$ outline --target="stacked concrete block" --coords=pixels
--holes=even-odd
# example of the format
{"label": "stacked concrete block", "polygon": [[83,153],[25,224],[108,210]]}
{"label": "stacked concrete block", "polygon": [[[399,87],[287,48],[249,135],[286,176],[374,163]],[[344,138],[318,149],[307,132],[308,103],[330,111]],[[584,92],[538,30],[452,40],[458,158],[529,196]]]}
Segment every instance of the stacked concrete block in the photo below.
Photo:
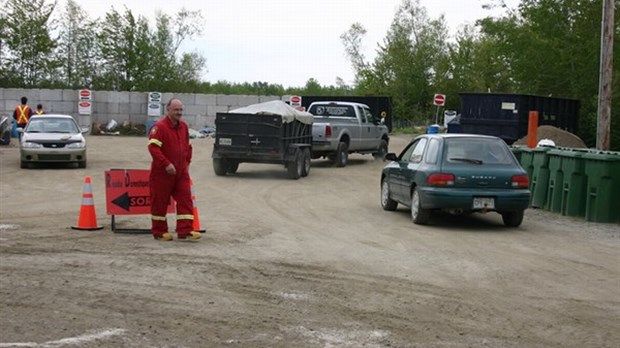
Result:
{"label": "stacked concrete block", "polygon": [[[53,112],[73,115],[81,124],[89,122],[96,122],[100,124],[107,124],[111,119],[120,124],[127,121],[133,124],[146,124],[148,119],[148,92],[92,91],[92,102],[91,115],[79,115],[79,90],[20,89],[14,88],[0,88],[0,112],[4,115],[12,114],[21,97],[25,96],[29,98],[29,105],[34,108],[40,102],[48,112]],[[162,116],[166,111],[166,103],[173,98],[179,98],[184,104],[184,120],[193,128],[197,130],[209,126],[214,126],[216,114],[256,103],[274,100],[289,100],[278,96],[227,95],[176,93],[162,93]]]}

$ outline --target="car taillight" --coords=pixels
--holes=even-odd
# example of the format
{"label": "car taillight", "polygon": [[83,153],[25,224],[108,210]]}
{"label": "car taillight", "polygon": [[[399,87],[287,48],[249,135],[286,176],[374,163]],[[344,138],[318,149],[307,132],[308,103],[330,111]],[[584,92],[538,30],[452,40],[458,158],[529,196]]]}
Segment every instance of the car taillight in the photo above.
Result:
{"label": "car taillight", "polygon": [[444,186],[450,186],[454,185],[455,177],[453,174],[440,173],[436,173],[428,176],[427,181],[427,183],[431,185]]}
{"label": "car taillight", "polygon": [[326,138],[330,138],[332,134],[331,127],[331,126],[327,125],[329,126],[326,126],[325,130],[325,134]]}
{"label": "car taillight", "polygon": [[512,177],[512,187],[519,188],[527,188],[529,184],[529,180],[527,175],[516,175]]}

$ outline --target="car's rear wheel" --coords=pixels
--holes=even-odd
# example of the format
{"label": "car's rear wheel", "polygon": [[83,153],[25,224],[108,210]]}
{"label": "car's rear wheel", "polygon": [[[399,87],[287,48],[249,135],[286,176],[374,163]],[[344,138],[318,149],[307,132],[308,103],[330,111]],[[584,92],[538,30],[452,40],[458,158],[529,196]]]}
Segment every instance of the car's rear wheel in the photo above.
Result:
{"label": "car's rear wheel", "polygon": [[384,179],[381,186],[381,205],[384,210],[388,211],[392,211],[396,209],[398,204],[397,202],[390,198],[390,191],[388,182]]}
{"label": "car's rear wheel", "polygon": [[412,191],[411,206],[411,212],[412,220],[415,224],[424,225],[428,224],[430,219],[431,211],[430,209],[423,209],[421,206],[421,201],[419,193],[417,187]]}
{"label": "car's rear wheel", "polygon": [[524,216],[524,212],[525,211],[522,210],[518,211],[514,211],[502,212],[501,215],[505,226],[512,227],[516,227],[520,226],[523,220]]}

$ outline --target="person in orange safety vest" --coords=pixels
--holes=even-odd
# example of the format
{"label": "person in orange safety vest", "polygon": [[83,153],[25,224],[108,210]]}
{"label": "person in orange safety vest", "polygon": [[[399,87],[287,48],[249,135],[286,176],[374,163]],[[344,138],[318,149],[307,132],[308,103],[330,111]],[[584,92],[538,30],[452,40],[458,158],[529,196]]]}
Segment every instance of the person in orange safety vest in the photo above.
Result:
{"label": "person in orange safety vest", "polygon": [[29,119],[33,114],[32,110],[27,104],[28,99],[24,95],[21,99],[21,104],[16,107],[13,114],[13,117],[16,121],[17,127],[25,128],[26,125]]}
{"label": "person in orange safety vest", "polygon": [[42,104],[37,104],[37,109],[36,107],[35,113],[36,115],[40,115],[45,114],[45,112],[43,108]]}
{"label": "person in orange safety vest", "polygon": [[183,112],[183,103],[178,99],[171,99],[167,105],[167,114],[160,120],[153,125],[149,133],[148,149],[152,158],[150,173],[151,216],[151,231],[155,239],[169,241],[173,239],[172,235],[168,232],[168,225],[166,215],[171,196],[176,202],[176,231],[178,239],[197,240],[201,238],[201,234],[193,230],[193,203],[191,195],[191,186],[189,172],[189,167],[192,157],[192,148],[189,138],[189,130],[187,124],[181,119]]}

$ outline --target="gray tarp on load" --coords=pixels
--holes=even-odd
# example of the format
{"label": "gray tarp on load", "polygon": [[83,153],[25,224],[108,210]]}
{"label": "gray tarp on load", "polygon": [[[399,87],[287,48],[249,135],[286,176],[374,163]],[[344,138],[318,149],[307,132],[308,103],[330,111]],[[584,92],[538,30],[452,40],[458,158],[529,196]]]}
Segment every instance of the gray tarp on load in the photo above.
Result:
{"label": "gray tarp on load", "polygon": [[228,111],[231,113],[253,114],[262,115],[281,115],[284,123],[289,123],[294,121],[292,120],[297,120],[305,124],[313,124],[313,115],[304,111],[299,111],[284,102],[280,100],[276,100],[250,105]]}

